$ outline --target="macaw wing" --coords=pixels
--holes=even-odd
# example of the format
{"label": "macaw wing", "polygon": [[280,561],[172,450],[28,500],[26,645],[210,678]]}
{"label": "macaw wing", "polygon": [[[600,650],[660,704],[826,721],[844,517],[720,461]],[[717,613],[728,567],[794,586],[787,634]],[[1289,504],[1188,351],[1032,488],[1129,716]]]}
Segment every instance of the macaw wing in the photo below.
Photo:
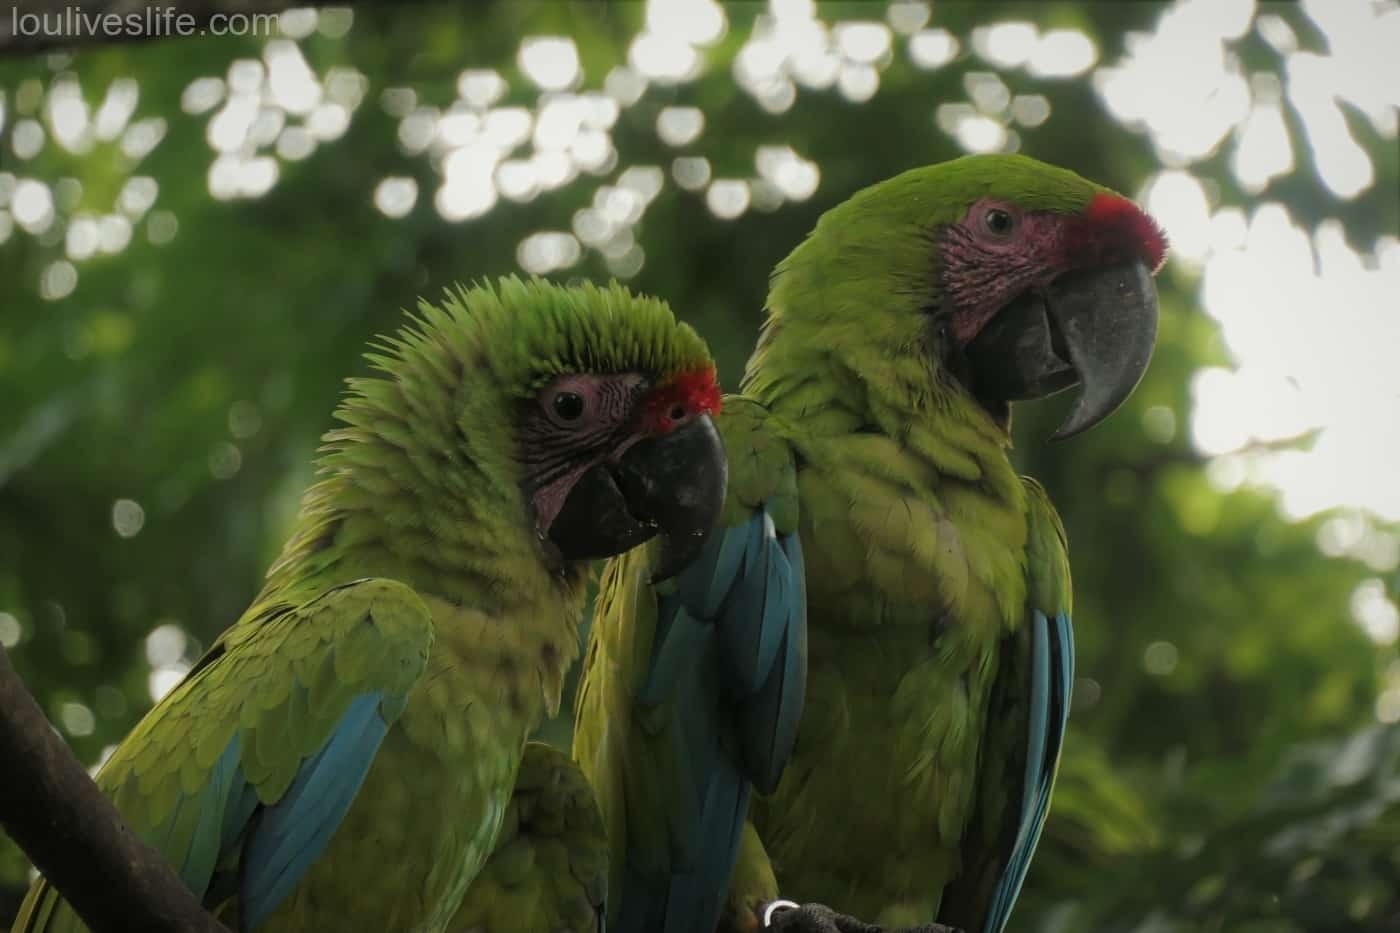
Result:
{"label": "macaw wing", "polygon": [[984,933],[1000,933],[1006,926],[1025,879],[1046,820],[1067,722],[1074,675],[1073,638],[1070,615],[1064,611],[1049,617],[1039,610],[1033,610],[1027,635],[1030,671],[1023,776],[1020,782],[1019,815],[1012,806],[1015,834],[981,928]]}
{"label": "macaw wing", "polygon": [[643,708],[659,708],[676,703],[698,643],[709,638],[716,678],[705,685],[722,689],[735,729],[731,754],[740,770],[763,794],[774,790],[793,747],[805,691],[806,635],[805,583],[800,542],[796,530],[780,535],[766,505],[760,505],[740,524],[715,533],[698,558],[677,577],[675,587],[658,594],[656,636],[646,677],[635,697]]}
{"label": "macaw wing", "polygon": [[[409,691],[424,669],[433,634],[427,607],[410,588],[391,580],[366,579],[334,588],[299,606],[259,606],[223,634],[192,671],[131,731],[96,778],[137,834],[166,856],[182,879],[213,910],[233,897],[241,929],[254,930],[292,890],[325,847],[351,805],[387,731],[403,709]],[[55,933],[84,929],[73,911],[40,878],[26,897],[15,931]]]}
{"label": "macaw wing", "polygon": [[1027,875],[1046,820],[1067,723],[1074,680],[1074,653],[1067,546],[1063,528],[1042,487],[1026,478],[1030,518],[1028,607],[1025,626],[1006,639],[989,709],[989,726],[979,783],[982,788],[964,846],[964,874],[945,891],[939,920],[981,933],[1000,933],[1006,926]]}
{"label": "macaw wing", "polygon": [[729,461],[730,481],[723,528],[711,536],[701,554],[674,579],[652,586],[648,552],[637,551],[611,562],[604,574],[579,706],[574,752],[597,789],[615,847],[609,913],[613,931],[713,932],[725,900],[753,786],[766,793],[775,786],[791,753],[804,700],[806,675],[806,598],[797,522],[795,470],[789,447],[764,429],[765,410],[741,398],[729,398],[719,424]]}

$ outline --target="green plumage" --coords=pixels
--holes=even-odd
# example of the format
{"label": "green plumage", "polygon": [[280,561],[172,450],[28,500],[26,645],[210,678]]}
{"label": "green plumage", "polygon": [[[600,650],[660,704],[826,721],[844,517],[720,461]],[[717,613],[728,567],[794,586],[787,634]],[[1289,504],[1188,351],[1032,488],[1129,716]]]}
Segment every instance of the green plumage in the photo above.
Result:
{"label": "green plumage", "polygon": [[[565,672],[577,656],[586,567],[558,563],[544,548],[522,490],[514,428],[520,405],[560,373],[645,373],[659,380],[712,365],[702,341],[659,301],[633,296],[620,286],[567,288],[512,279],[447,294],[441,304],[420,303],[418,319],[369,355],[380,376],[354,379],[318,459],[323,478],[308,491],[291,535],[253,606],[223,634],[186,679],[138,724],[97,777],[133,827],[161,850],[205,902],[238,930],[249,923],[238,887],[251,870],[248,837],[263,831],[320,750],[332,758],[325,785],[296,809],[310,820],[322,819],[347,751],[325,745],[332,733],[353,752],[356,737],[334,731],[347,720],[388,726],[358,793],[321,854],[257,930],[444,931],[508,817],[516,828],[530,817],[509,805],[526,738],[543,716],[557,711]],[[82,926],[41,880],[22,907],[16,931],[71,931]],[[295,840],[312,829],[293,820],[284,832]],[[570,806],[587,811],[574,783]],[[256,806],[262,820],[241,831]]]}
{"label": "green plumage", "polygon": [[449,933],[591,933],[602,933],[603,910],[608,896],[608,840],[593,792],[571,757],[543,742],[528,742],[497,843],[448,927]]}
{"label": "green plumage", "polygon": [[601,933],[607,889],[608,841],[592,788],[570,756],[550,746],[533,741],[527,744],[504,821],[492,852],[448,928],[451,933]]}
{"label": "green plumage", "polygon": [[[714,673],[717,661],[701,627],[669,631],[663,655],[656,592],[675,593],[674,580],[653,588],[650,584],[651,549],[642,547],[610,562],[604,570],[576,710],[574,755],[596,791],[613,847],[610,868],[611,916],[615,916],[627,884],[626,867],[652,880],[691,865],[696,856],[694,824],[702,819],[697,803],[682,791],[693,773],[705,771],[712,763],[692,756],[685,734],[683,703],[722,707],[725,689]],[[768,502],[776,530],[783,535],[797,531],[797,484],[791,449],[771,427],[765,410],[745,398],[729,396],[718,421],[730,470],[723,526],[731,529],[746,520],[755,507]],[[675,688],[658,702],[635,702],[647,679],[671,686],[692,675],[701,678],[697,689]],[[645,926],[641,919],[628,924],[628,929]]]}
{"label": "green plumage", "polygon": [[[1032,614],[1069,614],[1070,583],[1063,531],[1042,489],[1010,466],[1008,426],[987,413],[941,361],[944,336],[932,323],[941,298],[937,233],[983,197],[1002,198],[1030,211],[1077,214],[1103,189],[1072,173],[1019,156],[981,156],[914,170],[861,192],[829,212],[773,274],[765,326],[737,397],[727,398],[719,424],[730,462],[728,527],[764,508],[780,532],[799,528],[806,580],[808,637],[806,703],[795,748],[775,792],[754,800],[739,852],[724,928],[754,929],[756,906],[777,896],[821,902],[883,926],[911,925],[937,919],[979,933],[1018,823],[1026,762],[1026,700]],[[642,867],[626,884],[644,884],[649,869],[684,866],[672,821],[681,805],[668,771],[688,766],[668,737],[685,722],[677,704],[716,702],[690,695],[660,709],[637,698],[651,659],[655,611],[666,590],[646,587],[644,552],[615,560],[606,571],[587,658],[576,732],[575,755],[595,783],[614,843],[612,901],[617,904],[623,859]]]}

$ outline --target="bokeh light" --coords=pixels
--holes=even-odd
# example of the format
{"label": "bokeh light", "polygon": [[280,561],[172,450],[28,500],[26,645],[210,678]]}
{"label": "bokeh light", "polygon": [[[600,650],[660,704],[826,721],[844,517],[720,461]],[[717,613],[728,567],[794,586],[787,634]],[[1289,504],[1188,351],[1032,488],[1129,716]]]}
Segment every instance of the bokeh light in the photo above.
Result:
{"label": "bokeh light", "polygon": [[[46,312],[74,317],[54,350],[59,359],[114,358],[133,339],[124,308],[97,307],[93,285],[116,256],[179,242],[185,197],[164,175],[170,139],[193,140],[200,184],[219,203],[274,198],[289,179],[317,171],[376,133],[390,146],[354,203],[403,240],[422,224],[452,224],[463,237],[492,234],[497,210],[531,219],[502,240],[504,261],[541,276],[629,279],[664,267],[656,241],[678,209],[703,212],[723,225],[837,195],[851,174],[826,161],[829,142],[785,137],[784,122],[812,110],[863,118],[912,86],[945,88],[900,116],[962,152],[1036,152],[1068,119],[1108,120],[1141,136],[1143,157],[1161,162],[1132,194],[1165,226],[1173,246],[1165,275],[1186,283],[1198,302],[1163,314],[1207,316],[1225,356],[1192,377],[1187,409],[1157,400],[1140,410],[1140,430],[1151,443],[1207,458],[1209,479],[1222,491],[1254,486],[1273,492],[1290,520],[1329,512],[1315,539],[1321,554],[1354,558],[1376,575],[1356,588],[1348,608],[1357,627],[1381,646],[1397,642],[1394,576],[1400,566],[1400,490],[1384,453],[1400,449],[1400,371],[1387,357],[1400,342],[1400,237],[1346,238],[1341,224],[1289,208],[1298,187],[1314,187],[1341,210],[1395,195],[1377,188],[1387,166],[1372,159],[1396,144],[1400,78],[1400,11],[1393,2],[1303,0],[1302,13],[1248,0],[1177,0],[1117,44],[1099,40],[1080,17],[1041,17],[1029,6],[970,28],[960,10],[922,0],[842,5],[784,0],[726,7],[709,0],[648,0],[607,61],[559,18],[517,38],[492,60],[453,59],[435,83],[405,70],[381,85],[323,45],[355,27],[352,10],[294,9],[280,17],[279,35],[192,70],[166,90],[59,55],[45,59],[43,73],[0,88],[0,244],[33,249],[24,273]],[[194,473],[232,489],[250,476],[277,421],[276,392],[255,385],[208,402],[223,431],[196,446]],[[111,490],[95,512],[102,528],[131,553],[158,536],[167,504],[191,499],[173,479],[168,488]],[[1164,631],[1134,648],[1128,664],[1167,684],[1191,664],[1184,641]],[[50,705],[68,735],[89,735],[114,706],[90,695]],[[161,696],[189,669],[186,644],[150,660],[149,694]],[[1400,723],[1400,667],[1375,704],[1381,720]],[[165,300],[152,276],[135,273],[122,302]],[[30,619],[0,612],[0,645],[31,637]],[[1075,704],[1094,706],[1108,686],[1080,677]],[[740,148],[726,134],[746,120],[761,128]],[[1219,517],[1194,515],[1182,521],[1202,535],[1219,526]],[[1058,113],[1072,85],[1090,113]],[[386,267],[417,262],[386,247]],[[723,99],[702,92],[722,78]]]}
{"label": "bokeh light", "polygon": [[[1209,456],[1238,460],[1216,474],[1278,487],[1291,516],[1347,504],[1400,518],[1400,500],[1369,451],[1395,425],[1400,387],[1378,354],[1395,336],[1395,315],[1383,312],[1397,288],[1396,240],[1347,244],[1334,229],[1301,230],[1267,191],[1308,164],[1338,199],[1365,197],[1377,173],[1344,113],[1349,107],[1384,139],[1395,140],[1400,102],[1400,55],[1400,10],[1362,0],[1307,0],[1302,8],[1326,40],[1324,52],[1306,50],[1285,18],[1251,0],[1179,0],[1161,14],[1151,32],[1131,35],[1123,58],[1108,61],[1084,31],[1022,19],[981,25],[961,36],[944,25],[935,4],[897,0],[850,19],[825,20],[811,0],[773,0],[761,8],[728,65],[739,88],[769,114],[783,114],[805,93],[834,93],[855,105],[879,95],[883,72],[901,58],[919,71],[975,62],[963,75],[964,98],[930,102],[929,119],[967,152],[1018,151],[1024,134],[1054,119],[1049,100],[1023,83],[1089,76],[1110,116],[1143,133],[1165,166],[1139,193],[1172,237],[1173,261],[1202,275],[1201,304],[1222,326],[1233,365],[1198,374],[1190,435]],[[715,56],[734,24],[714,0],[650,0],[626,58],[600,75],[586,75],[578,46],[568,35],[526,35],[514,55],[523,88],[495,69],[468,66],[455,77],[456,98],[434,106],[409,87],[389,86],[377,92],[406,156],[427,158],[439,176],[428,199],[439,216],[453,224],[483,217],[503,202],[524,204],[590,177],[597,179],[595,206],[576,211],[568,241],[625,269],[638,260],[640,211],[619,211],[626,172],[611,137],[623,110],[725,63]],[[159,210],[160,185],[137,167],[167,135],[166,117],[144,112],[140,85],[126,76],[89,88],[60,67],[46,83],[33,78],[0,92],[0,121],[15,163],[0,179],[0,239],[56,237],[63,254],[40,269],[41,293],[57,302],[81,289],[81,264],[124,251],[141,221],[146,242],[169,243],[179,218]],[[351,10],[290,11],[260,53],[188,82],[178,101],[187,118],[202,120],[209,149],[208,191],[219,200],[263,198],[277,186],[287,163],[302,162],[349,131],[369,83],[351,66],[312,69],[302,43],[351,29]],[[694,104],[673,102],[655,110],[656,137],[681,152],[651,178],[697,196],[721,220],[809,199],[821,184],[820,166],[781,145],[760,147],[751,177],[716,177],[706,150],[706,114]],[[114,143],[132,171],[107,206],[23,168],[53,145],[74,156]],[[1218,192],[1191,167],[1223,150],[1239,187],[1264,199],[1245,210],[1220,205]],[[406,171],[381,179],[370,199],[387,218],[405,218],[419,202],[419,179]],[[520,250],[523,268],[571,268],[584,258],[544,231]],[[1280,57],[1278,72],[1247,71],[1233,46],[1255,35]],[[1273,450],[1258,445],[1317,431],[1307,449]],[[1288,121],[1299,121],[1307,152],[1294,152]]]}

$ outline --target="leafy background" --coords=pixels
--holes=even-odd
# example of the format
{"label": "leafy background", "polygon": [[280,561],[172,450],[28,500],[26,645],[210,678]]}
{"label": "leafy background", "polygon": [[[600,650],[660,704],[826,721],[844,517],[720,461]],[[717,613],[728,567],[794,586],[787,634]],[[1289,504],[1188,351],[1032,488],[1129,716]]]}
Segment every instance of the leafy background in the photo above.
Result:
{"label": "leafy background", "polygon": [[[827,208],[870,182],[966,151],[1016,148],[1139,196],[1169,228],[1176,253],[1162,276],[1161,342],[1146,381],[1121,413],[1082,440],[1047,445],[1059,400],[1018,413],[1018,460],[1047,483],[1071,533],[1080,657],[1072,729],[1050,823],[1014,931],[1189,931],[1400,930],[1400,664],[1395,655],[1400,386],[1389,358],[1400,339],[1392,296],[1400,292],[1396,141],[1400,12],[1393,1],[1089,3],[534,2],[502,0],[287,11],[270,35],[191,39],[0,59],[0,639],[77,754],[94,765],[250,599],[309,479],[308,460],[367,338],[397,325],[400,309],[454,281],[524,270],[563,279],[618,277],[665,298],[708,337],[733,388],[760,320],[767,273]],[[24,858],[0,836],[0,923],[11,914],[26,877]],[[567,716],[544,733],[567,742]]]}

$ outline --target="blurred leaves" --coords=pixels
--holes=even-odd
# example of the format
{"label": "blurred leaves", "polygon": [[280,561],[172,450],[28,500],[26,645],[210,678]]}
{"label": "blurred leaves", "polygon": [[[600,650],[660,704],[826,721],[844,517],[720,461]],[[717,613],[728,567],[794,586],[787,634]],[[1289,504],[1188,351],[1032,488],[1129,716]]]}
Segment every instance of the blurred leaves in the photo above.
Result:
{"label": "blurred leaves", "polygon": [[[1302,744],[1292,751],[1246,812],[1226,819],[1218,831],[1152,854],[1128,869],[1134,880],[1111,891],[1097,890],[1091,902],[1062,903],[1045,914],[1056,919],[1043,929],[1119,931],[1302,931],[1321,930],[1392,931],[1400,929],[1400,897],[1393,882],[1400,858],[1400,731],[1373,725],[1341,739]],[[1144,910],[1143,891],[1151,891],[1152,910]]]}
{"label": "blurred leaves", "polygon": [[[1334,218],[1361,252],[1398,231],[1394,135],[1350,103],[1341,112],[1375,171],[1371,193],[1344,200],[1325,185],[1298,111],[1282,108],[1296,166],[1257,190],[1231,168],[1240,139],[1227,126],[1199,157],[1170,152],[1154,128],[1111,113],[1098,78],[1183,8],[1245,18],[1221,54],[1249,76],[1287,77],[1279,23],[1299,48],[1322,53],[1338,40],[1314,21],[1333,5],[1037,2],[823,3],[779,29],[772,10],[803,11],[803,3],[724,3],[720,33],[682,50],[684,33],[639,3],[465,1],[298,14],[277,37],[202,38],[0,61],[0,422],[0,632],[21,672],[83,760],[95,762],[253,595],[310,476],[309,460],[345,376],[361,372],[364,341],[397,325],[401,309],[449,284],[548,262],[557,278],[617,276],[667,299],[712,342],[726,386],[735,387],[759,326],[768,273],[831,204],[900,170],[958,155],[978,133],[1136,195],[1163,166],[1191,166],[1213,210],[1279,200],[1306,231]],[[1199,263],[1175,261],[1162,273],[1161,341],[1144,385],[1114,419],[1070,445],[1045,444],[1066,400],[1054,399],[1017,411],[1018,464],[1047,483],[1071,534],[1080,653],[1073,722],[1051,819],[1013,931],[1400,930],[1396,753],[1400,692],[1392,635],[1373,639],[1357,622],[1353,595],[1382,573],[1397,530],[1341,515],[1286,521],[1273,494],[1229,478],[1230,457],[1208,459],[1193,445],[1193,372],[1233,363],[1215,320],[1198,308]],[[997,60],[986,27],[1010,20],[1083,33],[1100,66],[1061,77]],[[526,61],[522,39],[567,36],[578,64]],[[0,879],[12,889],[24,881],[22,860],[0,839]],[[564,91],[541,91],[529,71],[569,77]],[[544,728],[549,741],[568,742],[568,713]],[[797,34],[817,50],[804,58],[783,44]],[[720,192],[748,201],[736,214]],[[826,28],[860,20],[863,32]]]}

